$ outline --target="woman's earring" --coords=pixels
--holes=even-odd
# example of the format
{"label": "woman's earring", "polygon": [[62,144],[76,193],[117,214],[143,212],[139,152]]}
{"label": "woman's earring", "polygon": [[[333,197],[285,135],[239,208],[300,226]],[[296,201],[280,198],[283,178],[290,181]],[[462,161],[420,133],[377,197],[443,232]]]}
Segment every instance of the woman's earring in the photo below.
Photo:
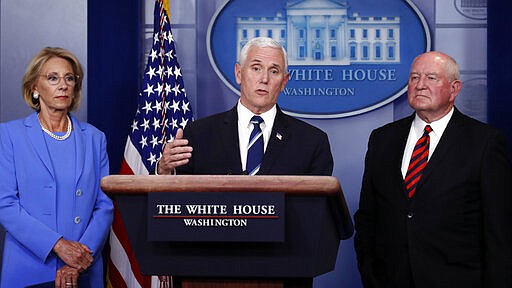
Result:
{"label": "woman's earring", "polygon": [[33,98],[37,100],[39,98],[39,94],[36,92],[33,93]]}

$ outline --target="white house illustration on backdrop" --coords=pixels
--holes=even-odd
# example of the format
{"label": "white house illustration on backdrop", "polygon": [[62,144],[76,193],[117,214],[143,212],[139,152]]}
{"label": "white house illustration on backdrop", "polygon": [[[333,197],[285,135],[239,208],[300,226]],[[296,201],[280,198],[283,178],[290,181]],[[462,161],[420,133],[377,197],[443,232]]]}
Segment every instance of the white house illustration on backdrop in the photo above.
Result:
{"label": "white house illustration on backdrop", "polygon": [[238,56],[244,44],[253,37],[265,36],[277,40],[288,50],[289,65],[340,65],[363,64],[391,64],[400,62],[400,17],[394,16],[361,16],[357,13],[348,16],[349,3],[333,0],[288,0],[285,9],[286,17],[280,13],[267,17],[237,17],[237,30]]}

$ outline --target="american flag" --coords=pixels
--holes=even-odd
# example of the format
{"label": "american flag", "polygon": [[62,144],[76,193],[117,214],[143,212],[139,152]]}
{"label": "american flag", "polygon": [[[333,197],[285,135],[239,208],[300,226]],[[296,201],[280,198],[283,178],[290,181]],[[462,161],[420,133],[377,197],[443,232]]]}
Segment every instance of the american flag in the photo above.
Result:
{"label": "american flag", "polygon": [[[148,56],[143,83],[140,89],[138,106],[125,147],[123,162],[121,166],[120,174],[135,174],[146,175],[155,170],[156,164],[161,156],[163,146],[168,140],[172,140],[179,128],[184,128],[189,122],[193,121],[193,115],[190,104],[185,92],[181,68],[177,61],[175,43],[171,31],[169,17],[162,0],[155,0],[153,44]],[[110,240],[110,257],[108,265],[107,285],[114,288],[123,287],[151,287],[151,280],[141,274],[119,213],[115,211]]]}
{"label": "american flag", "polygon": [[[134,174],[146,174],[154,169],[157,161],[161,156],[163,144],[168,140],[172,140],[179,128],[184,128],[193,118],[189,100],[186,96],[181,69],[176,56],[175,42],[172,35],[169,20],[167,14],[162,6],[162,0],[157,0],[155,4],[153,45],[148,57],[142,86],[140,90],[138,108],[134,119],[131,125],[131,132],[129,136],[129,141],[137,153],[129,153],[130,157],[141,158],[135,167],[130,166]],[[125,150],[125,158],[127,154]]]}

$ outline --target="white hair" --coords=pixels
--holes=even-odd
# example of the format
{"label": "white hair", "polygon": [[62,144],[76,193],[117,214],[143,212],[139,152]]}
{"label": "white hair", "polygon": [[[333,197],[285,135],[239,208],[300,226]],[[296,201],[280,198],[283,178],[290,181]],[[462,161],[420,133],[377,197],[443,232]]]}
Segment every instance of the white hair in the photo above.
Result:
{"label": "white hair", "polygon": [[284,68],[285,73],[288,73],[288,64],[287,53],[284,47],[277,41],[271,38],[265,37],[256,37],[248,41],[242,48],[240,53],[239,64],[243,66],[247,57],[249,49],[254,46],[262,48],[267,47],[280,49],[283,52]]}

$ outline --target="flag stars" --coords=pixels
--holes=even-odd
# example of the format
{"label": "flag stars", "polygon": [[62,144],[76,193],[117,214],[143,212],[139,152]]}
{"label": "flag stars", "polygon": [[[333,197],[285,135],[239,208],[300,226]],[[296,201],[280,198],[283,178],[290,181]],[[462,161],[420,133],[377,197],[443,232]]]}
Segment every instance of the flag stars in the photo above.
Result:
{"label": "flag stars", "polygon": [[154,147],[160,144],[160,142],[158,138],[159,137],[157,137],[154,135],[152,135],[152,140],[150,142],[152,146],[152,149],[156,148]]}
{"label": "flag stars", "polygon": [[190,103],[188,102],[183,101],[183,102],[182,106],[183,114],[186,114],[187,111],[190,111],[189,107],[188,107]]}
{"label": "flag stars", "polygon": [[148,72],[145,73],[148,75],[149,75],[149,79],[152,80],[152,77],[155,76],[156,76],[155,69],[155,68],[150,66]]}
{"label": "flag stars", "polygon": [[156,163],[157,162],[156,155],[154,155],[154,154],[150,152],[150,157],[146,160],[148,161],[152,164],[149,165],[153,166],[155,162]]}
{"label": "flag stars", "polygon": [[147,102],[146,100],[145,105],[142,109],[145,110],[145,114],[148,114],[149,111],[152,111],[151,104],[151,102]]}
{"label": "flag stars", "polygon": [[158,57],[157,52],[157,51],[153,49],[152,48],[151,53],[149,57],[151,57],[151,61],[153,61]]}
{"label": "flag stars", "polygon": [[153,89],[153,85],[151,85],[148,83],[147,82],[147,86],[145,90],[144,91],[147,95],[147,97],[151,97],[149,96],[154,93]]}
{"label": "flag stars", "polygon": [[161,128],[159,119],[155,118],[153,119],[153,123],[152,125],[155,131],[160,128]]}
{"label": "flag stars", "polygon": [[173,59],[173,50],[171,50],[165,54],[168,59],[168,61],[172,61],[170,60]]}
{"label": "flag stars", "polygon": [[164,107],[165,111],[168,111],[170,109],[169,104],[171,104],[167,101],[166,101],[164,106],[165,108]]}
{"label": "flag stars", "polygon": [[177,103],[175,100],[171,100],[173,101],[173,105],[169,108],[173,108],[173,112],[175,113],[177,113],[175,112],[180,110],[179,105],[179,100]]}
{"label": "flag stars", "polygon": [[174,91],[175,97],[177,97],[177,96],[180,92],[180,85],[178,84],[172,88],[173,93]]}
{"label": "flag stars", "polygon": [[163,123],[163,126],[165,129],[170,127],[168,125],[168,120],[166,117],[163,121],[164,125]]}
{"label": "flag stars", "polygon": [[161,109],[162,111],[162,102],[160,102],[157,100],[155,100],[155,106],[154,104],[153,109],[157,110],[156,111],[155,113],[159,113],[160,111]]}
{"label": "flag stars", "polygon": [[174,116],[171,120],[171,125],[173,130],[178,129],[176,128],[180,128],[179,127],[177,123],[177,119],[175,119]]}
{"label": "flag stars", "polygon": [[180,124],[180,126],[183,128],[181,129],[185,129],[185,128],[188,123],[189,119],[183,118],[182,116],[182,120]]}
{"label": "flag stars", "polygon": [[141,148],[144,149],[145,146],[148,146],[147,141],[147,137],[142,136],[141,139],[142,140],[138,143],[141,144]]}
{"label": "flag stars", "polygon": [[162,21],[162,25],[163,27],[167,26],[165,25],[168,21],[168,18],[166,13],[162,14],[164,15],[160,14],[162,16],[160,16]]}
{"label": "flag stars", "polygon": [[161,66],[159,66],[159,68],[157,72],[155,73],[157,74],[161,77],[159,78],[162,79],[163,73],[163,69],[165,69]]}
{"label": "flag stars", "polygon": [[177,66],[175,66],[175,69],[174,74],[176,79],[178,79],[178,76],[182,76],[181,72],[181,68],[180,68]]}
{"label": "flag stars", "polygon": [[138,130],[138,121],[134,120],[132,123],[131,127],[132,129],[132,133],[136,130]]}
{"label": "flag stars", "polygon": [[145,128],[144,129],[145,132],[148,128],[149,130],[149,119],[144,119],[144,121],[142,125],[141,123],[141,127]]}
{"label": "flag stars", "polygon": [[159,38],[159,33],[157,32],[155,32],[153,38],[154,38],[153,40],[153,44],[156,44],[158,42]]}
{"label": "flag stars", "polygon": [[164,87],[163,86],[160,82],[158,83],[157,84],[157,88],[154,90],[157,92],[159,93],[156,95],[160,95],[163,90]]}
{"label": "flag stars", "polygon": [[167,74],[169,77],[174,75],[173,72],[173,71],[171,66],[167,66]]}
{"label": "flag stars", "polygon": [[172,90],[170,84],[166,83],[165,86],[165,88],[166,96],[170,94]]}

